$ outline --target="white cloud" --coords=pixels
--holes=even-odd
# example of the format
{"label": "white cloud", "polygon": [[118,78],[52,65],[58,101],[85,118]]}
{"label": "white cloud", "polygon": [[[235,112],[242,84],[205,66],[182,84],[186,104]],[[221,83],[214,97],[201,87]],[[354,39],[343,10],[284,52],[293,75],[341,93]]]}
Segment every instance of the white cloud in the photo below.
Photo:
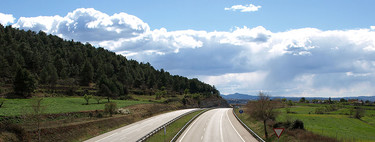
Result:
{"label": "white cloud", "polygon": [[370,26],[371,31],[372,30],[375,30],[375,26]]}
{"label": "white cloud", "polygon": [[252,4],[247,4],[249,5],[234,5],[229,8],[224,8],[224,10],[230,10],[235,11],[240,10],[240,12],[252,12],[257,11],[262,7],[260,6],[256,6]]}
{"label": "white cloud", "polygon": [[136,37],[144,33],[149,32],[149,26],[141,20],[135,16],[124,13],[120,13],[110,16],[106,14],[96,10],[92,8],[80,8],[68,13],[65,17],[57,16],[53,16],[25,17],[21,17],[14,25],[15,27],[23,29],[29,29],[37,31],[40,30],[44,31],[48,33],[55,34],[67,39],[72,39],[84,42],[94,42],[108,40],[116,40],[120,38],[131,38]]}
{"label": "white cloud", "polygon": [[0,13],[0,24],[2,24],[4,26],[8,24],[10,24],[14,23],[15,18],[14,18],[12,14],[8,14]]}
{"label": "white cloud", "polygon": [[37,31],[42,30],[48,33],[55,34],[67,39],[72,39],[84,42],[88,41],[93,44],[101,46],[130,58],[145,62],[149,62],[157,68],[164,68],[172,73],[190,77],[196,77],[216,86],[222,93],[232,93],[236,92],[254,94],[260,90],[268,90],[272,95],[299,96],[339,96],[374,95],[375,89],[370,86],[375,86],[375,58],[375,30],[371,29],[339,30],[332,30],[324,31],[313,28],[304,28],[274,33],[261,26],[252,28],[240,27],[230,31],[217,31],[213,32],[189,30],[173,31],[168,31],[164,28],[151,31],[147,23],[134,16],[123,13],[115,14],[111,16],[93,9],[78,9],[63,17],[59,16],[47,17],[43,16],[37,17],[21,17],[14,26],[24,29],[31,29]]}

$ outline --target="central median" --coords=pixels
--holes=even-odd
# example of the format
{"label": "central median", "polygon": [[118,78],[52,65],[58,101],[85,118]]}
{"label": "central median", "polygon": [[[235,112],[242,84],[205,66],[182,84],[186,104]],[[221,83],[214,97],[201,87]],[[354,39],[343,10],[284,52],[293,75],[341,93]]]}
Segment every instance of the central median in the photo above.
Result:
{"label": "central median", "polygon": [[161,130],[150,137],[145,141],[149,142],[158,142],[171,141],[176,134],[193,118],[199,114],[200,114],[203,112],[209,110],[207,109],[201,109],[203,110],[196,111],[187,115],[184,116],[167,126],[165,130]]}

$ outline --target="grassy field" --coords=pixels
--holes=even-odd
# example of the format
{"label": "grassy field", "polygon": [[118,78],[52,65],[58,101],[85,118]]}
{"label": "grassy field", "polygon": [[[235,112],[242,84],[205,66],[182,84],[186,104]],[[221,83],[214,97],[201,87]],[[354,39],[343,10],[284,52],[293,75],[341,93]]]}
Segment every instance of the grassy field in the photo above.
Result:
{"label": "grassy field", "polygon": [[164,130],[158,132],[152,136],[148,139],[146,140],[149,142],[159,142],[170,141],[178,132],[186,123],[196,115],[205,110],[200,110],[202,111],[197,111],[185,116],[174,122],[166,128],[166,136],[164,136]]}
{"label": "grassy field", "polygon": [[[81,97],[46,97],[48,98],[44,98],[42,102],[42,106],[44,106],[44,113],[59,113],[74,112],[83,111],[96,110],[100,110],[104,109],[104,104],[108,101],[104,99],[102,100],[101,100],[99,105],[94,99],[89,100],[89,105],[85,105],[86,101]],[[8,99],[0,109],[0,115],[5,116],[12,116],[21,115],[27,113],[31,110],[30,105],[31,99]],[[116,102],[118,107],[123,107],[138,104],[151,103],[153,102],[143,101],[120,100],[111,100],[112,102]]]}
{"label": "grassy field", "polygon": [[315,114],[314,111],[319,105],[303,105],[301,106],[295,106],[289,109],[292,113],[286,113],[285,109],[280,109],[280,114],[276,120],[285,122],[286,120],[293,121],[297,119],[302,120],[304,123],[305,129],[314,133],[334,138],[345,141],[375,141],[375,124],[374,126],[375,118],[375,110],[366,110],[365,116],[361,120],[349,117],[349,115],[344,115],[349,113],[349,108],[353,106],[346,107],[333,111],[329,112],[325,114]]}

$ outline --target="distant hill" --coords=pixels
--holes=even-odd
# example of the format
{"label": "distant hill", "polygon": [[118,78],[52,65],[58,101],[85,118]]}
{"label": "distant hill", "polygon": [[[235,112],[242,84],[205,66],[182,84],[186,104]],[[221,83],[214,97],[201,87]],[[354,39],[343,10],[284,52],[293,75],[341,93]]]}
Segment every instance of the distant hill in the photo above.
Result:
{"label": "distant hill", "polygon": [[[233,93],[235,94],[221,95],[222,97],[223,98],[230,102],[242,102],[246,103],[248,99],[249,100],[254,100],[258,99],[258,96],[248,95],[247,94]],[[375,96],[359,96],[357,97],[335,97],[330,99],[335,100],[339,100],[342,98],[347,99],[345,100],[352,99],[356,99],[365,101],[367,100],[371,101],[375,101]],[[272,97],[271,95],[271,99],[280,99],[285,98],[288,100],[297,101],[302,97],[288,97],[278,96]],[[306,97],[305,96],[306,100],[311,100],[315,99],[320,100],[326,100],[329,98],[323,97]]]}
{"label": "distant hill", "polygon": [[[55,35],[47,34],[42,31],[36,32],[30,30],[26,31],[6,26],[0,25],[0,96],[6,96],[10,98],[17,97],[21,97],[28,98],[32,92],[39,93],[53,92],[54,94],[65,95],[81,95],[85,94],[102,95],[111,98],[128,98],[128,94],[141,95],[152,95],[159,94],[159,98],[177,97],[187,93],[196,95],[187,104],[201,101],[198,99],[214,100],[218,103],[223,104],[222,99],[219,95],[219,91],[215,87],[205,83],[195,78],[191,79],[177,75],[172,75],[163,69],[157,70],[149,63],[144,63],[133,60],[128,60],[125,56],[119,55],[100,47],[95,47],[86,42],[85,44],[71,40],[65,40]],[[13,93],[12,85],[16,83],[21,84],[23,90]],[[209,103],[201,102],[201,104],[209,106],[214,105]],[[22,85],[25,81],[28,85]]]}
{"label": "distant hill", "polygon": [[233,93],[235,94],[221,95],[224,99],[228,100],[231,99],[236,99],[251,100],[255,100],[259,97],[257,96],[247,95],[247,94]]}

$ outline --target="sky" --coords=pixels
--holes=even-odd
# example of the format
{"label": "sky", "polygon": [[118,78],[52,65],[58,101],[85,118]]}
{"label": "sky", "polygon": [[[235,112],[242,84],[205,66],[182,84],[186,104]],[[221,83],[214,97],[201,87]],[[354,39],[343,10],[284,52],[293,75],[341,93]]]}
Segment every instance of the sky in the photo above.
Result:
{"label": "sky", "polygon": [[264,91],[274,96],[334,97],[353,96],[375,96],[375,45],[375,19],[373,18],[375,1],[371,0],[272,0],[141,0],[134,1],[126,0],[69,0],[61,1],[39,0],[13,0],[3,2],[0,6],[0,23],[25,30],[42,31],[59,36],[65,39],[91,43],[97,47],[101,47],[141,62],[149,62],[158,69],[163,68],[171,73],[198,79],[215,86],[222,94],[241,93],[255,95],[260,91]]}

